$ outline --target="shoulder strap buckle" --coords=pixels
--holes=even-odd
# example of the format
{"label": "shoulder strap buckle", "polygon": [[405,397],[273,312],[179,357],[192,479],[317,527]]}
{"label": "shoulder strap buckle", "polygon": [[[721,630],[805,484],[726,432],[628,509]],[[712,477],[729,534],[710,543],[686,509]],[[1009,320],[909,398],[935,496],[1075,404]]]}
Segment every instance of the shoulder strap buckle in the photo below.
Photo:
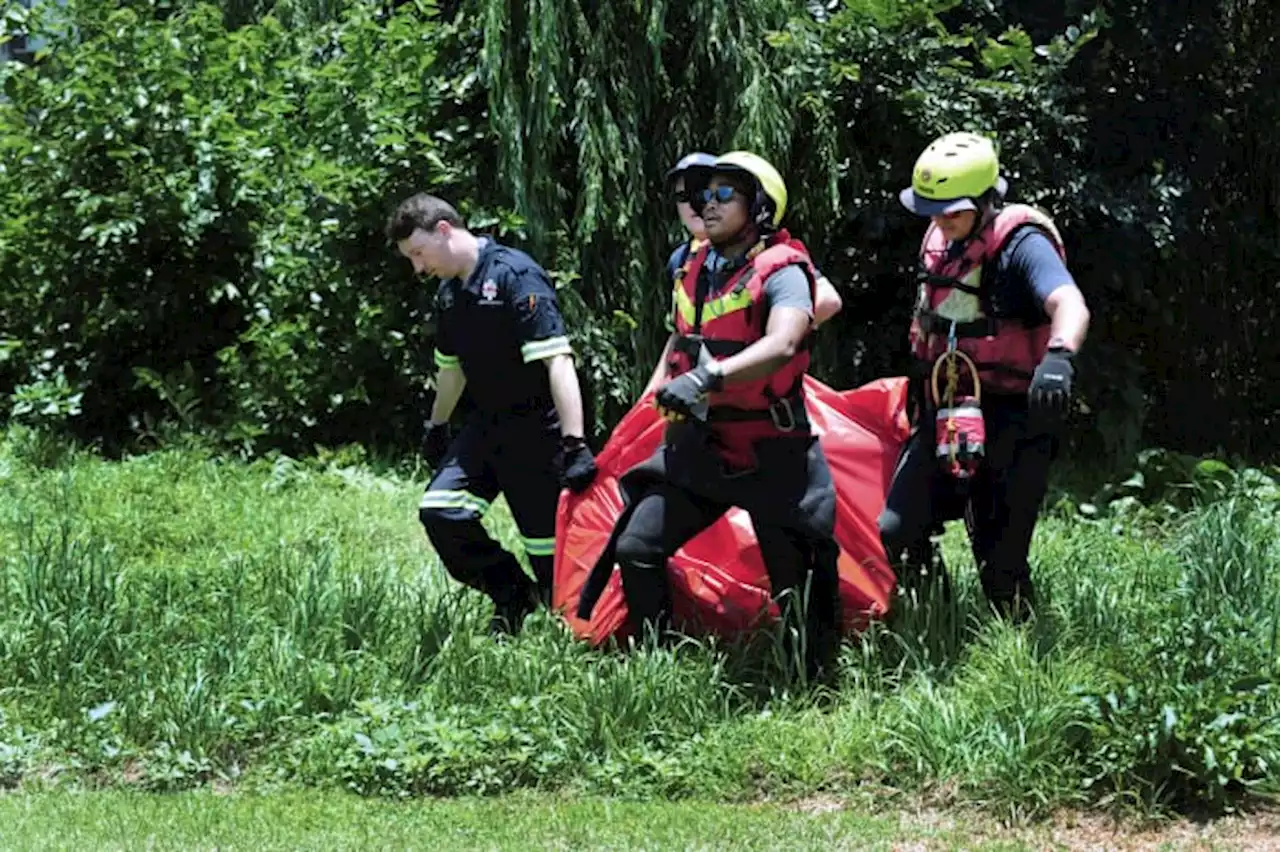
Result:
{"label": "shoulder strap buckle", "polygon": [[784,433],[789,433],[795,431],[799,425],[792,402],[792,397],[775,397],[771,400],[768,410],[770,418],[775,428]]}

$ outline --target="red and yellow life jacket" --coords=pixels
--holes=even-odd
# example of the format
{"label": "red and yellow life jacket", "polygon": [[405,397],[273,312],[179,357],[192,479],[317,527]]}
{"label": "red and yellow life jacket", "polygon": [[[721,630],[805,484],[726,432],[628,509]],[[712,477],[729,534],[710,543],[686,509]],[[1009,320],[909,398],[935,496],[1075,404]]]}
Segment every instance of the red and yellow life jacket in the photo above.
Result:
{"label": "red and yellow life jacket", "polygon": [[1021,203],[1002,207],[997,216],[972,238],[960,255],[950,257],[947,240],[932,222],[922,241],[920,257],[924,270],[909,334],[913,356],[930,366],[947,350],[953,321],[955,325],[956,348],[968,354],[978,369],[983,392],[1016,394],[1025,392],[1046,349],[1051,327],[1046,316],[1040,323],[1001,314],[999,306],[992,303],[990,274],[982,275],[989,264],[994,264],[1014,231],[1029,224],[1045,232],[1064,261],[1066,257],[1064,242],[1052,220],[1039,210]]}
{"label": "red and yellow life jacket", "polygon": [[[802,241],[791,238],[787,230],[780,230],[771,238],[756,245],[748,255],[748,261],[734,272],[717,296],[698,304],[698,281],[711,247],[704,243],[677,272],[673,292],[673,322],[676,338],[667,366],[671,379],[694,368],[702,344],[715,360],[722,360],[743,350],[764,336],[766,317],[762,300],[765,284],[772,274],[790,265],[800,265],[809,280],[811,298],[816,298],[816,271]],[[803,401],[803,379],[809,367],[810,357],[807,337],[791,358],[773,374],[753,381],[732,383],[709,395],[708,423],[726,445],[741,445],[764,437],[808,434],[808,424]]]}

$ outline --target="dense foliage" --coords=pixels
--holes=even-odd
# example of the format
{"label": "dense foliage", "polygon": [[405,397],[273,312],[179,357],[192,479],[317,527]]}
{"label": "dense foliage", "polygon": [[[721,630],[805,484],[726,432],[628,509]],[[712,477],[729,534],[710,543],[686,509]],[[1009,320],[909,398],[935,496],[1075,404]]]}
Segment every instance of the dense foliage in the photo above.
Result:
{"label": "dense foliage", "polygon": [[72,0],[65,6],[5,6],[7,32],[45,39],[33,62],[4,65],[0,109],[0,270],[0,389],[5,417],[60,426],[115,451],[172,425],[248,451],[356,442],[400,450],[412,448],[431,380],[429,282],[417,281],[380,233],[388,208],[411,191],[430,188],[456,201],[477,227],[531,249],[555,274],[573,325],[600,435],[635,397],[661,344],[662,266],[680,231],[660,175],[684,151],[749,146],[771,158],[789,178],[792,226],[843,291],[846,307],[818,343],[818,375],[840,387],[901,371],[914,249],[922,229],[895,202],[918,150],[939,132],[966,127],[995,134],[1017,198],[1046,206],[1066,230],[1072,266],[1094,310],[1093,333],[1080,369],[1079,456],[1125,458],[1149,442],[1197,452],[1268,453],[1275,412],[1274,286],[1280,278],[1280,144],[1274,4],[1224,1],[1198,4],[975,2],[951,0],[756,0],[586,4],[575,0],[277,4]]}

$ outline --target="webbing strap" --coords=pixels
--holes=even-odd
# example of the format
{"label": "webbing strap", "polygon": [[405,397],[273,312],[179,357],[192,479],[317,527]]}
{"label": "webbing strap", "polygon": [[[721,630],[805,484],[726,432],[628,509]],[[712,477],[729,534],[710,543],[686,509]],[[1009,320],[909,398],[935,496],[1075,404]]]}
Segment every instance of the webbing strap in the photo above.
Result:
{"label": "webbing strap", "polygon": [[[997,321],[993,318],[988,317],[961,323],[955,323],[955,334],[957,338],[974,338],[995,336],[997,332]],[[920,311],[917,316],[921,330],[927,334],[951,334],[952,321],[932,311]]]}

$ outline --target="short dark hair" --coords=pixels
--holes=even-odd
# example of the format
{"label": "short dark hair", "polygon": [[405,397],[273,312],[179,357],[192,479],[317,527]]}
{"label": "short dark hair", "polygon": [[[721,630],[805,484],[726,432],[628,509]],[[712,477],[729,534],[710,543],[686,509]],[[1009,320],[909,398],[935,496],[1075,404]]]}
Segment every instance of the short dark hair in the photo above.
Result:
{"label": "short dark hair", "polygon": [[402,201],[388,219],[386,226],[386,236],[395,243],[407,238],[418,228],[429,232],[433,230],[440,221],[445,221],[456,227],[465,227],[464,220],[453,206],[439,197],[424,193],[418,193]]}

